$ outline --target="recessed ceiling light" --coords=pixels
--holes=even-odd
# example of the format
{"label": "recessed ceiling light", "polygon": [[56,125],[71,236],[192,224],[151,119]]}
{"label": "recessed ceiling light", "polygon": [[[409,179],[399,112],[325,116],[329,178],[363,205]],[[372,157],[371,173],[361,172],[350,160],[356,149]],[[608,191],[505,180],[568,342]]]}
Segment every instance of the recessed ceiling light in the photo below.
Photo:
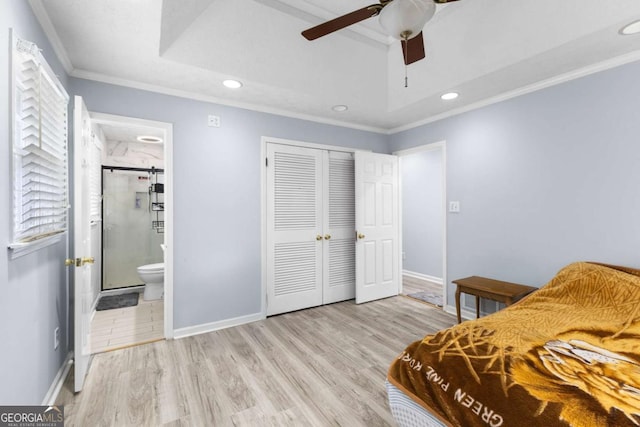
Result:
{"label": "recessed ceiling light", "polygon": [[625,35],[630,35],[640,33],[640,20],[631,23],[627,25],[620,30],[620,34]]}
{"label": "recessed ceiling light", "polygon": [[456,99],[459,95],[458,93],[454,92],[449,92],[451,93],[446,93],[441,96],[441,99],[444,100],[451,100]]}
{"label": "recessed ceiling light", "polygon": [[161,143],[163,142],[162,138],[161,138],[154,136],[141,135],[136,138],[138,142],[149,143]]}
{"label": "recessed ceiling light", "polygon": [[333,111],[339,112],[343,112],[348,110],[348,106],[344,105],[334,105],[332,108]]}
{"label": "recessed ceiling light", "polygon": [[236,89],[237,89],[243,86],[243,84],[239,81],[231,79],[229,79],[223,81],[223,85],[227,87],[227,88]]}

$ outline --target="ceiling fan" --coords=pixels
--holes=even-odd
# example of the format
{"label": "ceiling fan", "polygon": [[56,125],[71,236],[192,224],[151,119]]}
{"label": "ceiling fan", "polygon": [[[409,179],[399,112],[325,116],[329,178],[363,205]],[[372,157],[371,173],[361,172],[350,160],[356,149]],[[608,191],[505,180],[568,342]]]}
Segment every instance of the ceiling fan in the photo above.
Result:
{"label": "ceiling fan", "polygon": [[303,31],[302,35],[308,40],[313,40],[367,19],[379,15],[379,21],[381,25],[389,35],[401,41],[405,66],[425,58],[424,44],[422,30],[427,21],[432,18],[435,12],[436,4],[448,3],[456,0],[380,0],[380,4],[374,4],[344,15]]}

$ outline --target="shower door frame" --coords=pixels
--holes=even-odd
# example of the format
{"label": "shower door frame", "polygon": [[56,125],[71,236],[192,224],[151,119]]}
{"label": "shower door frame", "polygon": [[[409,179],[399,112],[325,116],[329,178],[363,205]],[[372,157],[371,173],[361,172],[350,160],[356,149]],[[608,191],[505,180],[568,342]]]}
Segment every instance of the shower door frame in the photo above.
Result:
{"label": "shower door frame", "polygon": [[104,171],[121,171],[136,172],[159,173],[165,174],[164,168],[147,168],[118,166],[113,166],[101,165],[101,195],[102,199],[101,208],[101,218],[103,218],[102,224],[101,235],[102,246],[101,249],[101,266],[100,270],[101,274],[100,283],[100,292],[111,291],[120,291],[126,289],[144,286],[144,284],[132,285],[106,289],[104,288],[105,268],[104,270],[105,258],[105,251],[104,244],[105,240],[104,203]]}

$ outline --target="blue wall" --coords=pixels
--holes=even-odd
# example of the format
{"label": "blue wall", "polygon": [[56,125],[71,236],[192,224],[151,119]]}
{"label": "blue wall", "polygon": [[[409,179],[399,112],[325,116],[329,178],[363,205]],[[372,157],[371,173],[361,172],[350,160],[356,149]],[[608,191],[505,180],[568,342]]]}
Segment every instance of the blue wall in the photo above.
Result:
{"label": "blue wall", "polygon": [[[67,253],[67,246],[65,241],[11,261],[8,250],[0,259],[0,340],[2,347],[0,354],[0,405],[17,404],[40,404],[68,353],[68,306],[67,273],[63,263]],[[36,43],[42,50],[45,57],[64,85],[67,85],[66,75],[31,11],[28,2],[21,0],[2,0],[0,4],[0,65],[2,80],[0,87],[0,169],[0,241],[5,249],[11,242],[11,214],[10,157],[11,149],[8,72],[9,68],[9,28],[13,28],[18,36]],[[61,327],[61,344],[57,351],[53,350],[53,332],[56,327]]]}
{"label": "blue wall", "polygon": [[[640,62],[636,62],[393,135],[391,146],[393,151],[442,140],[447,140],[447,198],[461,202],[460,214],[448,214],[448,281],[476,274],[538,286],[550,280],[562,266],[577,260],[589,260],[640,267],[640,116]],[[448,290],[450,305],[453,300],[453,285]]]}
{"label": "blue wall", "polygon": [[[90,111],[173,123],[174,199],[174,325],[176,329],[260,313],[261,298],[261,205],[260,171],[263,160],[260,156],[261,136],[266,136],[387,152],[387,136],[378,134],[333,126],[116,86],[79,79],[71,79],[73,93],[83,96]],[[221,128],[207,128],[207,117],[210,113],[221,117]]]}
{"label": "blue wall", "polygon": [[[174,123],[175,246],[174,251],[175,328],[183,328],[257,313],[260,309],[260,137],[267,136],[390,152],[441,140],[447,140],[447,199],[461,201],[461,213],[448,216],[448,280],[477,274],[535,285],[545,284],[561,266],[576,260],[592,260],[640,267],[640,167],[640,62],[623,66],[390,136],[381,135],[76,79],[67,79],[25,0],[3,0],[0,7],[0,69],[8,70],[8,27],[14,27],[22,37],[36,42],[71,94],[83,95],[89,110]],[[0,303],[0,339],[4,347],[0,355],[0,404],[39,404],[66,357],[69,301],[65,268],[61,265],[68,252],[65,244],[58,244],[12,261],[8,256],[0,257],[0,285],[5,293]],[[10,206],[9,163],[9,120],[8,101],[0,105],[0,170],[6,171],[0,190],[0,206]],[[10,243],[10,211],[0,208],[0,241]],[[220,129],[206,127],[206,115],[217,114],[223,121]],[[60,349],[53,352],[53,329],[60,325],[63,335]],[[0,85],[0,99],[8,99],[8,85]],[[449,302],[454,293],[449,287]]]}
{"label": "blue wall", "polygon": [[401,163],[403,246],[402,250],[404,255],[403,269],[412,272],[439,278],[443,278],[443,205],[442,201],[443,193],[442,171],[443,165],[443,150],[440,148],[435,150],[424,151],[401,156]]}

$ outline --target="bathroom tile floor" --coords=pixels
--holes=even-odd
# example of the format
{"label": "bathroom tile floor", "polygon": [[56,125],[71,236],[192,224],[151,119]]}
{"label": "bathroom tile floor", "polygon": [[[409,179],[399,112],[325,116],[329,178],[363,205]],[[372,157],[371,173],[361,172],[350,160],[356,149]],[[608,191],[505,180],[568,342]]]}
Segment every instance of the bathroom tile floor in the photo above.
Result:
{"label": "bathroom tile floor", "polygon": [[91,349],[94,354],[160,340],[164,338],[163,324],[164,320],[164,307],[163,300],[145,301],[140,293],[139,302],[137,306],[95,312],[91,325]]}

